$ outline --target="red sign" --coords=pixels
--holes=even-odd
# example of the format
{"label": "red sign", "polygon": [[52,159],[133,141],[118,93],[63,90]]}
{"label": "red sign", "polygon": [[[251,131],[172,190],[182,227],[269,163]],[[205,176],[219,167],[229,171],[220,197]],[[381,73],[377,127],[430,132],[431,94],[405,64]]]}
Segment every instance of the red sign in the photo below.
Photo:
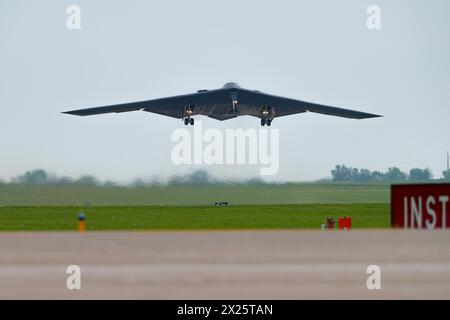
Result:
{"label": "red sign", "polygon": [[339,225],[339,229],[351,229],[352,227],[352,218],[346,217],[340,217],[338,221]]}
{"label": "red sign", "polygon": [[419,185],[391,185],[391,225],[394,227],[409,229],[443,229],[450,228],[450,184],[423,184]]}

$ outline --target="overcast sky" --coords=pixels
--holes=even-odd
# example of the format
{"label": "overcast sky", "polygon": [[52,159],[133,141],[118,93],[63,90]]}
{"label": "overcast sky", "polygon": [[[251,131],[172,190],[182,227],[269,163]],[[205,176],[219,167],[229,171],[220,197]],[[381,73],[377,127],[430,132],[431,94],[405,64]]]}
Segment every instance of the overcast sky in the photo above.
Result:
{"label": "overcast sky", "polygon": [[[208,169],[213,175],[248,178],[259,174],[258,166],[177,166],[171,163],[170,152],[174,144],[170,139],[172,132],[183,125],[180,120],[144,112],[102,115],[84,118],[60,114],[66,110],[142,100],[217,88],[230,81],[238,82],[244,87],[278,95],[385,115],[383,118],[360,121],[308,113],[275,119],[272,126],[280,130],[280,173],[268,180],[311,180],[328,176],[335,163],[384,171],[392,165],[407,171],[413,167],[430,167],[438,178],[445,167],[445,154],[450,148],[450,2],[446,0],[385,0],[245,1],[241,0],[213,1],[209,0],[171,1],[42,0],[38,1],[0,0],[0,178],[7,179],[32,168],[43,168],[60,175],[77,176],[88,172],[101,178],[122,181],[155,175],[166,177],[201,168]],[[261,128],[257,118],[243,117],[223,122],[198,116],[205,128]],[[368,30],[366,9],[373,3],[382,9],[382,30]],[[81,7],[81,30],[68,30],[66,9],[71,3]]]}

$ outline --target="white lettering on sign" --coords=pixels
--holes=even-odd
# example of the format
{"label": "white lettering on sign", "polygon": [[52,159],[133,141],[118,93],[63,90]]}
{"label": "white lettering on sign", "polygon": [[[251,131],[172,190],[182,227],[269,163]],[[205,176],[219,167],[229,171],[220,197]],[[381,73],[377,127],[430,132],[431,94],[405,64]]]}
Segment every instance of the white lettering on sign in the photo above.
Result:
{"label": "white lettering on sign", "polygon": [[433,207],[436,203],[436,201],[434,197],[433,196],[429,196],[426,201],[426,210],[431,219],[431,223],[428,218],[425,222],[427,229],[434,229],[436,224],[436,212],[433,208],[432,205]]}
{"label": "white lettering on sign", "polygon": [[447,215],[446,208],[446,204],[447,204],[449,200],[449,196],[440,196],[439,199],[440,203],[441,201],[442,209],[442,229],[445,229],[446,227],[446,213]]}
{"label": "white lettering on sign", "polygon": [[[439,203],[433,195],[429,195],[424,202],[422,196],[415,197],[413,196],[409,197],[405,196],[403,199],[404,209],[403,213],[404,215],[404,228],[421,228],[424,226],[428,229],[433,229],[437,227],[438,215],[438,211],[441,215],[441,228],[445,230],[446,226],[447,204],[449,201],[449,196],[438,196]],[[439,211],[439,205],[441,210]]]}
{"label": "white lettering on sign", "polygon": [[411,197],[411,227],[414,227],[414,223],[416,220],[418,228],[421,228],[422,226],[422,197],[419,196],[418,198],[418,202],[417,204],[414,198],[415,197]]}

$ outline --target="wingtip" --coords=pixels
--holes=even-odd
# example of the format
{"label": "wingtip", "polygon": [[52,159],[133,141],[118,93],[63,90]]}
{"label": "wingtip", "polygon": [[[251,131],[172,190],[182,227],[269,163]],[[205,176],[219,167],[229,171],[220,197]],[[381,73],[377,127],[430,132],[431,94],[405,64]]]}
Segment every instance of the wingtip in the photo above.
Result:
{"label": "wingtip", "polygon": [[80,114],[79,114],[75,111],[65,111],[60,113],[64,114],[75,115],[80,116]]}
{"label": "wingtip", "polygon": [[363,119],[380,118],[384,117],[383,115],[373,114],[368,114],[364,117],[359,118],[360,120]]}

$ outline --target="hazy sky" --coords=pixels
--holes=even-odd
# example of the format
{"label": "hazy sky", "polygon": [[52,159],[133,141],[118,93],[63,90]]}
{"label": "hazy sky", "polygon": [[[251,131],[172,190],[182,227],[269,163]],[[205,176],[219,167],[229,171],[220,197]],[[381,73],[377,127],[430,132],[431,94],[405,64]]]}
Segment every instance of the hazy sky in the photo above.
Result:
{"label": "hazy sky", "polygon": [[[170,160],[172,132],[183,125],[180,120],[144,112],[103,115],[83,118],[60,114],[66,110],[142,100],[216,88],[234,80],[247,88],[318,103],[351,108],[384,115],[384,118],[359,121],[308,113],[275,119],[272,127],[280,129],[280,172],[270,180],[309,180],[325,177],[336,163],[382,171],[395,165],[406,171],[413,167],[430,167],[438,178],[445,166],[445,154],[450,147],[450,2],[446,0],[395,0],[246,1],[240,0],[218,1],[204,0],[178,1],[42,0],[38,1],[0,0],[0,178],[6,179],[33,168],[43,168],[61,175],[77,176],[88,172],[104,179],[127,180],[155,175],[165,177],[201,168],[207,169],[214,175],[237,177],[257,176],[260,170],[254,166],[175,166]],[[261,128],[257,118],[243,117],[223,122],[198,116],[205,128]],[[368,31],[366,9],[373,3],[382,9],[382,30]],[[68,30],[66,9],[71,3],[81,7],[81,30]]]}

